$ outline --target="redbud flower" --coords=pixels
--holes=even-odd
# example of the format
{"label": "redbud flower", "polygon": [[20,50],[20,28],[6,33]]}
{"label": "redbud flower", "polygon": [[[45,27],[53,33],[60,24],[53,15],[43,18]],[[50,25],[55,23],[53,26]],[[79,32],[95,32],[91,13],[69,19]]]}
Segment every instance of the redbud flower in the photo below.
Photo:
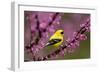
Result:
{"label": "redbud flower", "polygon": [[43,22],[41,23],[40,24],[40,29],[45,29],[47,26],[48,25],[44,22]]}
{"label": "redbud flower", "polygon": [[87,38],[88,37],[84,34],[81,34],[80,36],[80,40],[86,40]]}

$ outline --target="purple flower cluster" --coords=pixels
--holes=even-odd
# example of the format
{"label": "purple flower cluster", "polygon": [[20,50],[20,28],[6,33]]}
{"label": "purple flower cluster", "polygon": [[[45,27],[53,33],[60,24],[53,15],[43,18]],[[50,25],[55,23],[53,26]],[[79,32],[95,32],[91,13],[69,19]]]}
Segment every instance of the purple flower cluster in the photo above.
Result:
{"label": "purple flower cluster", "polygon": [[[65,45],[69,48],[73,48],[79,47],[81,39],[82,40],[86,40],[87,38],[87,36],[83,33],[91,31],[90,30],[90,19],[86,19],[88,20],[84,23],[82,24],[80,24],[80,30],[78,31],[73,33],[73,39],[69,39],[65,41],[69,42]],[[74,49],[72,49],[72,50],[73,50]],[[69,51],[70,51],[70,50],[69,49]]]}

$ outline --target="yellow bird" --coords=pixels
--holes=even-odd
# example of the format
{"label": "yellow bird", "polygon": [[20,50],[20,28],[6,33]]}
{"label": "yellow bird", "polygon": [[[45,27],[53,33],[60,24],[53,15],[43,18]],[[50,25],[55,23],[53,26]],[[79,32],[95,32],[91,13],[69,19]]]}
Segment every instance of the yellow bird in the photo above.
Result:
{"label": "yellow bird", "polygon": [[62,30],[57,30],[50,38],[48,42],[45,47],[50,46],[52,46],[57,47],[61,45],[63,41],[64,31]]}

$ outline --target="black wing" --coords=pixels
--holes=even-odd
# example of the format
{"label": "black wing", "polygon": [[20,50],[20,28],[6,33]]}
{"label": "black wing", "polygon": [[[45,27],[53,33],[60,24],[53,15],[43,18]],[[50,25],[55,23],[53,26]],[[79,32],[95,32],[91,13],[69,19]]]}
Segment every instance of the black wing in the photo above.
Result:
{"label": "black wing", "polygon": [[52,39],[51,41],[50,39],[46,45],[47,46],[53,45],[59,42],[61,42],[61,39]]}

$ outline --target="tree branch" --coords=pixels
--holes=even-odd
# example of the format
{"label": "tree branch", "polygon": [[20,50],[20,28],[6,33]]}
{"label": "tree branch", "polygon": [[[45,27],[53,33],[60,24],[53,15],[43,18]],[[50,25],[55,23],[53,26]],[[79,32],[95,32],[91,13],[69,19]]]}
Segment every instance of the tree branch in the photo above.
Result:
{"label": "tree branch", "polygon": [[73,40],[69,42],[67,42],[67,45],[64,45],[60,46],[60,48],[55,51],[51,53],[46,56],[42,57],[38,57],[37,59],[35,58],[32,59],[35,61],[37,61],[46,60],[53,57],[54,56],[58,55],[60,52],[67,48],[68,48],[69,44],[71,47],[71,43],[73,43],[77,40],[80,40],[79,36],[80,34],[84,34],[87,30],[87,27],[90,28],[90,20],[86,20],[88,21],[85,23],[83,27],[82,26],[78,32],[77,30],[77,33]]}

